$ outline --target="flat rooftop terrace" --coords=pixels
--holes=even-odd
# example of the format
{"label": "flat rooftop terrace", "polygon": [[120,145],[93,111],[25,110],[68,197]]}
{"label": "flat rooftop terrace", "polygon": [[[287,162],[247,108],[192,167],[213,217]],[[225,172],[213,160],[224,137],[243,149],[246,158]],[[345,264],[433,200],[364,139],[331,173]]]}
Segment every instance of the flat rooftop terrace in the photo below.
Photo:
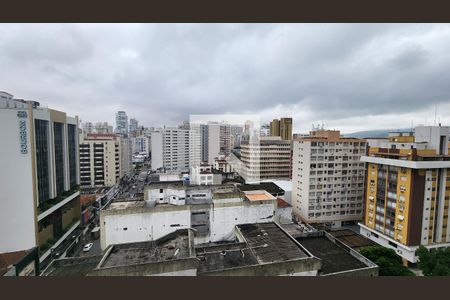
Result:
{"label": "flat rooftop terrace", "polygon": [[306,237],[296,238],[296,240],[315,256],[322,260],[322,266],[321,273],[325,275],[333,273],[353,270],[368,267],[368,266],[353,256],[347,251],[341,247],[337,245],[324,236],[320,236],[316,237]]}
{"label": "flat rooftop terrace", "polygon": [[222,271],[235,268],[287,261],[310,257],[310,255],[303,250],[301,246],[274,223],[253,224],[237,225],[237,228],[240,232],[244,240],[240,239],[236,242],[216,243],[203,244],[196,247],[196,254],[199,261],[198,274],[202,273]]}
{"label": "flat rooftop terrace", "polygon": [[344,229],[340,230],[335,230],[328,232],[332,235],[337,239],[351,248],[356,250],[364,247],[377,245],[376,243],[369,239],[349,229]]}
{"label": "flat rooftop terrace", "polygon": [[237,225],[249,248],[251,248],[258,262],[261,263],[277,262],[290,260],[309,257],[308,253],[287,234],[274,223],[258,223],[256,224],[251,224]]}
{"label": "flat rooftop terrace", "polygon": [[178,259],[190,257],[190,242],[187,230],[175,232],[153,242],[145,242],[122,244],[112,246],[112,249],[100,267],[102,268],[133,265],[156,262]]}

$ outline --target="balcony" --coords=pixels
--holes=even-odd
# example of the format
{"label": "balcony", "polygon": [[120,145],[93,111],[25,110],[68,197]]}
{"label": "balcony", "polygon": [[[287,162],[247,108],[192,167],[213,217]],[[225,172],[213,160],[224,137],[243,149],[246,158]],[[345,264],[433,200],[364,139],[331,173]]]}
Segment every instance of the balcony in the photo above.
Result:
{"label": "balcony", "polygon": [[77,186],[72,189],[68,191],[63,192],[61,195],[53,199],[49,199],[49,200],[45,202],[40,204],[38,208],[38,221],[42,220],[44,218],[49,215],[53,212],[72,200],[76,197],[80,195],[79,187]]}

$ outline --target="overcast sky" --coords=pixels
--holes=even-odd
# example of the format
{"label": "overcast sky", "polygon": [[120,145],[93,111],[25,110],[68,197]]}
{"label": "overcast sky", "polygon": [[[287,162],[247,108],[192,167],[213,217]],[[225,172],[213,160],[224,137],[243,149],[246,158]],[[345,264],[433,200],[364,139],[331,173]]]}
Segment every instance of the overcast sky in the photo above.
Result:
{"label": "overcast sky", "polygon": [[115,126],[115,112],[122,109],[145,126],[162,125],[175,125],[189,118],[189,114],[260,114],[262,123],[273,118],[289,116],[294,118],[294,132],[305,132],[311,129],[311,123],[324,123],[326,128],[339,129],[345,133],[363,130],[409,127],[413,124],[434,124],[435,106],[441,122],[450,126],[450,25],[432,24],[179,24],[0,24],[0,89],[13,94],[16,98],[33,99],[51,107],[78,116],[84,121],[106,121]]}

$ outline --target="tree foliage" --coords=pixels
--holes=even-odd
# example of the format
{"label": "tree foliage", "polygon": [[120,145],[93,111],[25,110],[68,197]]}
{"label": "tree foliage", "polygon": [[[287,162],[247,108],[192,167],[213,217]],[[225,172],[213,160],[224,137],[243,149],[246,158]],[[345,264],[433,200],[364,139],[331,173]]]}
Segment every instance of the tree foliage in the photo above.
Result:
{"label": "tree foliage", "polygon": [[360,252],[361,254],[379,266],[379,276],[414,276],[414,273],[407,268],[402,265],[402,259],[396,254],[394,250],[380,246],[371,246],[361,249]]}
{"label": "tree foliage", "polygon": [[440,248],[433,249],[429,250],[423,246],[420,246],[416,253],[419,258],[418,266],[422,271],[425,276],[446,276],[450,275],[450,247]]}

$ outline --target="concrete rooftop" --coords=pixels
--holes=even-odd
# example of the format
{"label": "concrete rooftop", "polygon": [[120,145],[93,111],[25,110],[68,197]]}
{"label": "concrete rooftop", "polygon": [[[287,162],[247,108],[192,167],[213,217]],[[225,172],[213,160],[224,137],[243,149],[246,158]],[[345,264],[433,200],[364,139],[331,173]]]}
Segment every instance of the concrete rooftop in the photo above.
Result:
{"label": "concrete rooftop", "polygon": [[325,275],[333,273],[353,270],[368,267],[367,265],[356,258],[343,248],[334,243],[324,236],[319,236],[315,237],[305,237],[297,238],[297,241],[307,249],[315,256],[322,260],[322,266],[321,273]]}

